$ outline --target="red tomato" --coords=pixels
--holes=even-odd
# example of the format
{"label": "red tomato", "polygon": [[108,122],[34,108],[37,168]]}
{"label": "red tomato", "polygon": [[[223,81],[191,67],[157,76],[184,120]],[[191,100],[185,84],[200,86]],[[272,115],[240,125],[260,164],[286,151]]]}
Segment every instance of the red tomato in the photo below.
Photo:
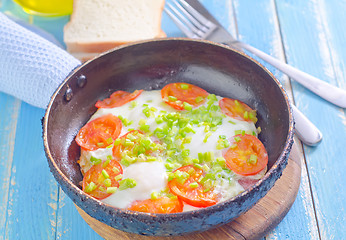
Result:
{"label": "red tomato", "polygon": [[251,108],[247,105],[241,101],[228,98],[223,98],[223,99],[219,101],[219,105],[223,113],[228,116],[239,120],[243,120],[256,123],[257,121],[256,115],[256,111]]}
{"label": "red tomato", "polygon": [[198,87],[194,85],[186,83],[173,83],[166,85],[161,91],[161,96],[164,102],[165,102],[174,108],[178,110],[184,110],[184,106],[183,103],[185,102],[195,107],[200,105],[204,103],[209,93],[201,88]]}
{"label": "red tomato", "polygon": [[[117,181],[116,177],[124,172],[121,166],[117,161],[113,159],[105,166],[105,162],[97,165],[92,166],[86,173],[83,179],[83,190],[89,194],[97,199],[103,199],[111,195],[113,193],[107,193],[107,187],[119,187],[119,182],[121,179],[120,177]],[[90,189],[90,184],[93,184],[94,186],[92,191],[88,191],[88,186]],[[104,170],[106,174],[101,172]],[[108,177],[103,176],[105,175],[107,176],[108,173]]]}
{"label": "red tomato", "polygon": [[[216,204],[218,200],[218,196],[213,190],[205,191],[206,190],[203,185],[198,182],[199,178],[204,175],[204,171],[200,169],[196,168],[191,165],[187,165],[179,168],[173,172],[179,171],[182,172],[189,172],[189,170],[193,168],[194,170],[192,174],[191,173],[189,177],[184,183],[180,183],[178,179],[174,179],[168,182],[168,186],[173,194],[177,195],[181,199],[185,202],[193,206],[198,207],[206,207],[211,206]],[[192,188],[191,184],[196,184],[198,185]]]}
{"label": "red tomato", "polygon": [[83,149],[92,151],[100,148],[104,148],[112,144],[114,140],[118,137],[121,131],[122,127],[122,123],[120,119],[115,116],[111,114],[108,114],[91,121],[81,128],[76,137],[76,141],[78,145],[82,147]]}
{"label": "red tomato", "polygon": [[144,90],[136,90],[132,93],[131,93],[123,91],[117,91],[113,93],[110,97],[105,99],[101,101],[100,100],[96,102],[95,106],[98,108],[112,108],[121,106],[128,102],[129,102],[137,98],[143,91]]}
{"label": "red tomato", "polygon": [[148,199],[140,201],[135,201],[128,209],[130,210],[142,212],[153,213],[165,214],[181,212],[183,211],[183,204],[181,200],[177,198],[171,198],[164,196],[165,197],[160,197],[154,200],[150,199]]}
{"label": "red tomato", "polygon": [[266,149],[258,138],[252,135],[247,134],[243,135],[240,134],[233,137],[233,138],[230,142],[231,146],[224,155],[224,157],[226,160],[226,165],[232,170],[236,173],[244,176],[249,175],[254,175],[264,169],[268,162],[268,155]]}

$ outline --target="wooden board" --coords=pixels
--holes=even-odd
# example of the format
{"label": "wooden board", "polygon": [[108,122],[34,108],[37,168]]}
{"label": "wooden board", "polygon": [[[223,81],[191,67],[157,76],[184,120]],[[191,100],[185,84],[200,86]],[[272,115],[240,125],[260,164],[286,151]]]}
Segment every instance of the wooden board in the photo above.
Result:
{"label": "wooden board", "polygon": [[151,239],[160,240],[189,240],[197,239],[220,240],[243,239],[258,239],[262,237],[275,227],[282,220],[289,210],[296,198],[300,183],[301,171],[301,160],[295,156],[293,151],[293,158],[288,160],[288,164],[281,177],[267,195],[263,198],[252,208],[250,210],[233,221],[221,227],[204,232],[195,234],[190,234],[182,236],[166,237],[150,237],[127,233],[115,229],[91,217],[76,205],[77,210],[90,227],[102,237],[106,239],[129,240],[147,240]]}

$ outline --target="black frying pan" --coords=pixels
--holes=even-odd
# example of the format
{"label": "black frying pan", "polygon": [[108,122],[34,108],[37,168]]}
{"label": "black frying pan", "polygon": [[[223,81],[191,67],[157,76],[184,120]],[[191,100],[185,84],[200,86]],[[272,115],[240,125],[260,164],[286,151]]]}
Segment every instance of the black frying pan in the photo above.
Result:
{"label": "black frying pan", "polygon": [[[224,46],[209,42],[197,40],[177,39],[162,39],[142,42],[121,47],[100,56],[76,69],[60,86],[52,97],[43,122],[43,133],[45,149],[49,165],[54,176],[68,196],[82,209],[91,216],[117,229],[138,234],[168,236],[206,230],[212,227],[229,222],[247,210],[266,194],[280,176],[287,163],[288,156],[293,142],[293,121],[288,99],[283,89],[273,75],[253,60],[241,53]],[[133,91],[138,88],[148,90],[159,89],[171,82],[185,82],[194,84],[212,93],[222,96],[241,100],[257,111],[259,119],[257,125],[261,127],[262,131],[259,137],[268,151],[269,158],[268,173],[252,187],[234,198],[225,202],[200,210],[174,214],[148,214],[113,208],[85,194],[80,188],[79,182],[83,179],[77,161],[80,155],[80,150],[74,139],[78,131],[88,120],[97,109],[93,106],[97,100],[107,97],[116,90]]]}

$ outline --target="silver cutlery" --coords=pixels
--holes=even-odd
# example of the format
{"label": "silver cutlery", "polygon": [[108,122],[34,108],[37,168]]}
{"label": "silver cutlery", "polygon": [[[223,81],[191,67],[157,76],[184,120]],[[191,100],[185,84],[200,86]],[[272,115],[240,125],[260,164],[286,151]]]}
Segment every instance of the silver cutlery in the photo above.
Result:
{"label": "silver cutlery", "polygon": [[[190,38],[196,38],[209,40],[230,45],[240,50],[245,49],[264,60],[304,86],[316,94],[328,101],[342,108],[346,108],[346,91],[340,88],[334,86],[295,68],[247,44],[237,40],[226,30],[216,20],[197,0],[193,1],[190,0],[191,6],[187,1],[181,0],[175,0],[171,1],[177,6],[173,7],[169,2],[164,10],[184,33]],[[195,8],[192,7],[192,2]]]}
{"label": "silver cutlery", "polygon": [[[194,7],[193,8],[190,4],[183,0],[172,0],[176,7],[169,3],[167,5],[164,10],[188,38],[204,39],[232,46],[240,50],[243,48],[251,52],[265,60],[285,73],[295,79],[302,84],[317,94],[325,98],[335,104],[342,107],[346,107],[346,91],[335,87],[324,82],[290,66],[244,43],[238,41],[231,36],[231,34],[224,29],[197,0],[193,1],[191,0],[188,2],[193,3]],[[307,118],[294,106],[292,106],[296,124],[295,128],[297,135],[301,141],[310,146],[313,146],[319,143],[322,139],[322,134],[314,124]]]}

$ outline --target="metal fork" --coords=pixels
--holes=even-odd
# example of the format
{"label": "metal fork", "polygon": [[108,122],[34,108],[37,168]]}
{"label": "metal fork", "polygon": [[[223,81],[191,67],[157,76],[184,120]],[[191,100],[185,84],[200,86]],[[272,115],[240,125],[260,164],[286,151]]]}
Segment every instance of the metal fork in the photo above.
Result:
{"label": "metal fork", "polygon": [[[167,3],[167,7],[164,8],[164,10],[184,33],[187,37],[197,39],[205,39],[223,43],[227,41],[234,46],[233,44],[238,45],[240,42],[233,38],[226,30],[210,21],[187,3],[186,1],[182,0],[171,0],[176,6],[175,8],[171,3]],[[293,105],[293,114],[295,119],[296,125],[295,127],[297,136],[307,145],[312,146],[318,144],[322,139],[322,134],[312,122],[308,119]],[[243,44],[239,45],[245,48]]]}
{"label": "metal fork", "polygon": [[[199,12],[184,0],[172,0],[176,7],[169,3],[167,5],[164,9],[165,11],[182,31],[190,38],[204,39],[227,44],[239,50],[245,49],[266,61],[316,94],[328,101],[343,108],[346,108],[346,91],[329,84],[323,81],[297,69],[249,45],[237,40],[219,24],[215,24],[218,23],[197,0],[195,4],[198,8]],[[203,11],[210,16],[203,16],[199,11]]]}

